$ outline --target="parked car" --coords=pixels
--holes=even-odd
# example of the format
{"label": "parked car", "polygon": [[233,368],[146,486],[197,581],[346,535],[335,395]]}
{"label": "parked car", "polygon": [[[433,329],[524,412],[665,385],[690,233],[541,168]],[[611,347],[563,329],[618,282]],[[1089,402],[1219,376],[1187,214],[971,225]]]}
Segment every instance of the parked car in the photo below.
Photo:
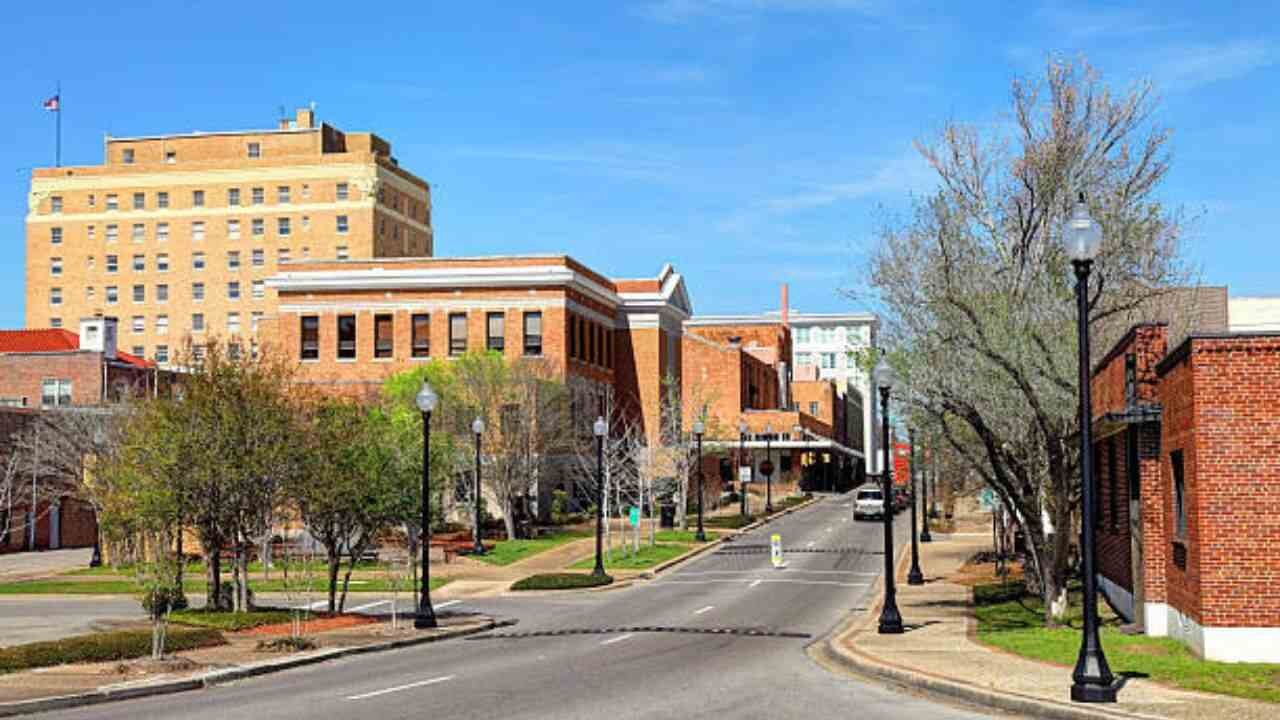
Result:
{"label": "parked car", "polygon": [[871,485],[861,487],[857,490],[854,503],[854,520],[870,517],[883,517],[885,510],[884,496],[881,488]]}

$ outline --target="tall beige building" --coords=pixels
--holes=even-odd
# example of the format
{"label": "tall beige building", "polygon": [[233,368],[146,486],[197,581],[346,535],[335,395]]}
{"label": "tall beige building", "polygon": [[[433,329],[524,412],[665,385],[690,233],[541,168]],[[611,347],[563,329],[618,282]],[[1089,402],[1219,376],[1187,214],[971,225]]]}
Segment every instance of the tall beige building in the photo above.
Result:
{"label": "tall beige building", "polygon": [[259,321],[276,313],[276,296],[264,281],[291,260],[432,256],[431,192],[427,182],[399,167],[388,142],[371,133],[347,133],[315,120],[313,110],[299,110],[294,120],[282,120],[275,130],[208,132],[129,138],[106,138],[103,165],[35,169],[32,176],[27,223],[26,327],[78,327],[80,319],[100,315],[118,317],[119,347],[136,355],[167,364],[190,336],[198,346],[205,338],[236,339],[246,351],[256,346]]}

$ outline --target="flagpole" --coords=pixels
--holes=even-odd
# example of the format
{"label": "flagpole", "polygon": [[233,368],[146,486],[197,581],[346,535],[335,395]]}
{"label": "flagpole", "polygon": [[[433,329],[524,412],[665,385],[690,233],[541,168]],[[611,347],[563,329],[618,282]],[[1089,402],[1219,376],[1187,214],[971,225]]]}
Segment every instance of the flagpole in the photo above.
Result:
{"label": "flagpole", "polygon": [[55,109],[56,119],[56,136],[55,159],[55,167],[60,167],[61,151],[61,113],[62,105],[60,85],[59,79],[56,90],[57,106]]}

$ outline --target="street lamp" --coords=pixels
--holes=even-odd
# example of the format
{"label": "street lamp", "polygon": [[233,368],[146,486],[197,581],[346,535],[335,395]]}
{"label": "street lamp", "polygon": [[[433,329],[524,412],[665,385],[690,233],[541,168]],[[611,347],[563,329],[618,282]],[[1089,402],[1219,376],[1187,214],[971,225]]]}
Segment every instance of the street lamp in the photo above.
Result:
{"label": "street lamp", "polygon": [[771,458],[771,441],[773,430],[771,424],[766,424],[764,430],[766,441],[766,457],[760,468],[761,472],[766,476],[766,502],[765,511],[766,515],[771,514],[773,510],[771,498],[771,478],[774,468]]}
{"label": "street lamp", "polygon": [[1097,703],[1114,703],[1117,698],[1114,679],[1100,644],[1097,607],[1095,491],[1092,464],[1089,330],[1088,325],[1088,278],[1102,241],[1101,229],[1089,214],[1081,192],[1072,213],[1064,224],[1062,231],[1065,250],[1072,263],[1076,279],[1075,291],[1077,308],[1078,341],[1080,457],[1082,480],[1082,559],[1084,620],[1082,643],[1074,670],[1071,697],[1074,702]]}
{"label": "street lamp", "polygon": [[595,554],[595,566],[592,574],[597,577],[605,577],[602,546],[604,488],[603,471],[603,442],[608,429],[607,423],[600,415],[593,424],[593,432],[596,438],[597,454],[596,482],[597,486]]}
{"label": "street lamp", "polygon": [[430,488],[429,477],[430,457],[429,448],[431,415],[438,403],[439,397],[425,380],[415,399],[422,416],[423,438],[423,455],[421,521],[420,557],[422,581],[417,612],[413,625],[418,629],[436,628],[438,624],[429,595],[430,571],[429,559],[430,527]]}
{"label": "street lamp", "polygon": [[884,600],[878,626],[879,634],[900,634],[904,632],[901,615],[896,603],[895,570],[894,555],[892,498],[893,494],[891,469],[892,465],[890,441],[888,407],[893,378],[891,369],[883,355],[874,373],[879,380],[879,390],[882,414],[883,460],[883,504],[882,508],[884,556],[885,562]]}
{"label": "street lamp", "polygon": [[485,423],[481,417],[477,417],[473,422],[471,428],[475,438],[475,448],[474,513],[474,542],[473,555],[484,555],[485,551],[482,541],[481,494],[481,437],[485,429]]}
{"label": "street lamp", "polygon": [[702,453],[702,443],[705,430],[705,424],[700,418],[693,423],[692,429],[696,439],[698,472],[697,519],[697,530],[695,538],[698,542],[705,542],[703,496],[704,498],[704,475]]}
{"label": "street lamp", "polygon": [[912,563],[908,576],[908,584],[913,586],[924,585],[924,578],[919,565],[919,555],[916,531],[917,525],[917,489],[919,481],[915,458],[914,429],[908,429],[910,450],[909,480],[910,484],[910,510],[912,541],[911,545]]}
{"label": "street lamp", "polygon": [[[740,434],[740,447],[738,471],[740,476],[743,465],[743,460],[746,460],[745,441],[748,428],[745,418],[740,420],[738,427]],[[748,518],[747,491],[747,483],[745,479],[739,483],[741,492],[740,495],[740,513],[743,518]],[[753,460],[749,460],[746,464],[753,467]]]}
{"label": "street lamp", "polygon": [[[804,442],[804,428],[798,423],[792,427],[793,440]],[[803,472],[801,469],[796,469],[795,471],[799,476],[798,487],[801,491],[805,491]],[[796,462],[796,468],[800,467],[800,463]],[[803,457],[803,452],[801,454]]]}
{"label": "street lamp", "polygon": [[[923,516],[922,523],[922,528],[919,538],[919,542],[924,543],[928,543],[932,541],[929,525],[930,514],[929,497],[929,476],[933,467],[932,456],[929,452],[929,448],[926,448],[926,462],[921,464],[928,466],[929,470],[922,469],[920,483],[922,490],[921,508]],[[936,478],[934,481],[935,484],[934,491],[936,495]]]}

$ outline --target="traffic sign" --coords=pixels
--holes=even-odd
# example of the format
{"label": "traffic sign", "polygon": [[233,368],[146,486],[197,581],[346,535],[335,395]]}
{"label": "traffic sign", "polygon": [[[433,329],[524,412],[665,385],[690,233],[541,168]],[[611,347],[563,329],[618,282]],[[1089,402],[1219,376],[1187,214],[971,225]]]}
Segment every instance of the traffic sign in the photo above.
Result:
{"label": "traffic sign", "polygon": [[631,526],[634,527],[639,527],[640,523],[640,508],[636,506],[631,506],[629,510],[629,515],[628,519]]}
{"label": "traffic sign", "polygon": [[747,483],[751,482],[752,470],[750,466],[740,466],[739,471],[739,482],[743,483]]}
{"label": "traffic sign", "polygon": [[990,488],[984,488],[980,493],[979,498],[981,509],[985,511],[993,511],[996,503],[994,491]]}

